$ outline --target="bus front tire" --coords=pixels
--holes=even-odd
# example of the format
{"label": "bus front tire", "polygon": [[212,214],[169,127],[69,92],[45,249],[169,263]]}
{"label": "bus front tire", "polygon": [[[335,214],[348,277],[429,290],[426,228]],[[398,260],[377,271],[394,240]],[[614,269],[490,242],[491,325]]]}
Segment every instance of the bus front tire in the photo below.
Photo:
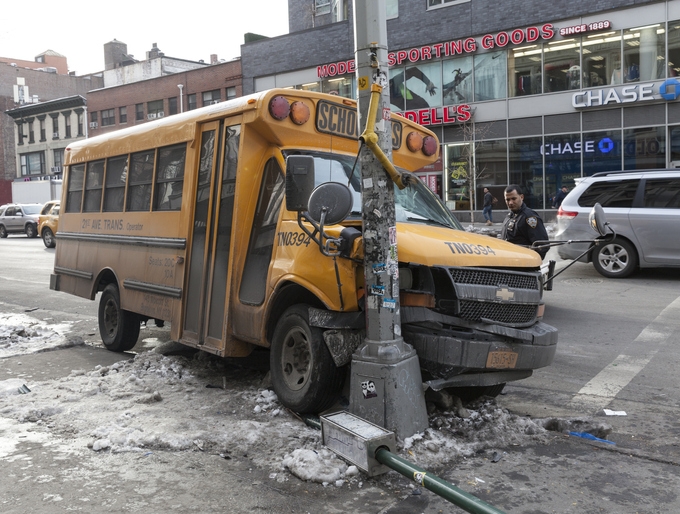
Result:
{"label": "bus front tire", "polygon": [[138,316],[130,311],[126,311],[121,308],[119,291],[117,285],[109,284],[103,291],[100,301],[98,315],[100,335],[105,346],[108,350],[116,352],[123,352],[132,349],[136,344],[139,336],[140,328],[140,322]]}
{"label": "bus front tire", "polygon": [[299,304],[288,308],[280,318],[274,331],[270,356],[270,368],[273,387],[281,404],[295,412],[306,413],[317,413],[331,407],[340,394],[343,380],[343,371],[337,368],[323,339],[323,330],[317,327],[310,327],[308,320],[308,305]]}

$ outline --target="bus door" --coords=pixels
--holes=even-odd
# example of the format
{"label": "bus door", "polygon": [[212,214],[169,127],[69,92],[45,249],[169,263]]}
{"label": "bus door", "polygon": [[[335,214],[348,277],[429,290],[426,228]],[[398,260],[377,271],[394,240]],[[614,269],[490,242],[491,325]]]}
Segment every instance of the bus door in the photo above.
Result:
{"label": "bus door", "polygon": [[[223,355],[239,355],[239,347],[225,350],[229,284],[231,280],[230,259],[236,178],[241,130],[240,117],[224,121],[207,123],[202,126],[193,226],[187,283],[184,320],[184,329],[181,341]],[[241,351],[247,353],[245,347]]]}

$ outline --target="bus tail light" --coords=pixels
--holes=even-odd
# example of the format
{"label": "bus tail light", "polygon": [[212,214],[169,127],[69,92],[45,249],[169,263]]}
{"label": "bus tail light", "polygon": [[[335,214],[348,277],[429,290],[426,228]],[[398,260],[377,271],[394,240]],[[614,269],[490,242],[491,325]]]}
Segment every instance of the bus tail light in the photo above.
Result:
{"label": "bus tail light", "polygon": [[437,145],[438,147],[437,141],[434,137],[430,136],[426,136],[423,141],[423,153],[427,156],[431,156],[436,154],[437,150]]}
{"label": "bus tail light", "polygon": [[272,117],[277,120],[281,121],[285,119],[289,116],[291,109],[290,105],[287,99],[281,96],[276,96],[270,101],[269,106],[269,112]]}
{"label": "bus tail light", "polygon": [[290,106],[290,117],[293,122],[298,125],[302,125],[308,121],[310,117],[310,111],[308,107],[304,102],[300,101],[295,101]]}
{"label": "bus tail light", "polygon": [[416,132],[412,132],[408,134],[406,141],[408,149],[413,152],[417,152],[421,150],[423,145],[423,139],[421,135]]}

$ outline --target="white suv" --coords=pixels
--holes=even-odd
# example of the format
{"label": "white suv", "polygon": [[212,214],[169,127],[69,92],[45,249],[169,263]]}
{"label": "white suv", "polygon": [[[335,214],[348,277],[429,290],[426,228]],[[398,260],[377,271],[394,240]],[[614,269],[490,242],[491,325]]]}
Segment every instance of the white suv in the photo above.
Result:
{"label": "white suv", "polygon": [[[612,278],[628,276],[638,268],[663,267],[680,267],[680,169],[636,170],[597,173],[580,181],[564,200],[558,212],[556,240],[593,239],[593,233],[588,223],[588,214],[595,203],[600,203],[604,210],[607,220],[616,233],[616,238],[609,242],[597,246],[581,260],[592,262],[596,270],[604,276]],[[565,259],[574,259],[587,248],[587,244],[571,244],[558,247],[558,254]]]}

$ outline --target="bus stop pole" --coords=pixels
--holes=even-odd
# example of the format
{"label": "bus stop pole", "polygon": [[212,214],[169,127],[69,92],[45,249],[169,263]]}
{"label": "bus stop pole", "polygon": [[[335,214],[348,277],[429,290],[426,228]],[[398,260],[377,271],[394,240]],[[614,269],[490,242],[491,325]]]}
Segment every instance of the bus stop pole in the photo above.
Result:
{"label": "bus stop pole", "polygon": [[[363,243],[364,259],[364,294],[366,317],[366,338],[353,356],[351,367],[350,398],[350,411],[354,414],[395,432],[398,437],[404,438],[423,431],[428,425],[419,361],[415,351],[402,337],[400,319],[399,284],[394,183],[376,155],[366,145],[362,145],[360,153]],[[389,68],[387,64],[387,38],[385,0],[354,0],[354,13],[355,54],[360,132],[374,131],[377,136],[377,145],[390,162],[392,157],[392,124],[390,120],[389,81]],[[374,127],[367,127],[371,96],[378,103]]]}

